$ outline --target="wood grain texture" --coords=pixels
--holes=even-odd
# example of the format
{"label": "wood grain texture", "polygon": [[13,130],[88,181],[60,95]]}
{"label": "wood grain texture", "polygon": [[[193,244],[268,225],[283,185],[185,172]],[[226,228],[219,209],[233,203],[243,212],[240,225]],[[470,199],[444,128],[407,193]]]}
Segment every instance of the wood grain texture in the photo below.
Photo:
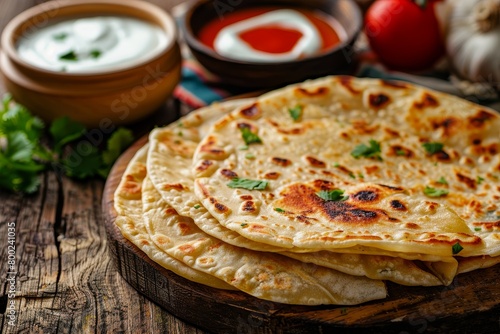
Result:
{"label": "wood grain texture", "polygon": [[459,333],[500,333],[500,266],[476,271],[458,276],[449,287],[407,287],[388,283],[389,295],[387,299],[350,307],[328,306],[311,307],[286,305],[259,300],[241,292],[225,291],[212,288],[191,282],[159,266],[121,235],[114,223],[116,215],[113,205],[113,194],[129,161],[135,152],[147,141],[143,138],[135,144],[117,161],[106,183],[103,198],[103,211],[111,252],[120,272],[127,281],[139,291],[175,315],[202,328],[215,333],[331,333],[361,333],[376,330],[377,333],[411,333],[434,332]]}
{"label": "wood grain texture", "polygon": [[[203,334],[204,332],[178,319],[139,293],[121,277],[111,259],[102,217],[101,204],[104,181],[96,179],[84,182],[77,182],[61,176],[56,171],[48,171],[41,176],[41,186],[39,192],[31,196],[22,196],[0,190],[0,333],[142,333]],[[35,0],[0,0],[0,30],[4,28],[8,21],[24,10],[45,1]],[[8,227],[13,221],[16,225],[15,236],[16,254],[15,299],[8,299],[9,288],[7,260],[8,256]],[[170,114],[165,120],[165,113],[179,108],[179,101],[170,101],[168,105],[152,117],[134,127],[134,133],[142,134],[148,131],[155,125],[162,125],[177,114]],[[157,0],[152,2],[167,10],[182,0]],[[8,308],[13,300],[16,318],[14,327],[8,324]],[[5,87],[0,80],[0,95],[5,94]]]}

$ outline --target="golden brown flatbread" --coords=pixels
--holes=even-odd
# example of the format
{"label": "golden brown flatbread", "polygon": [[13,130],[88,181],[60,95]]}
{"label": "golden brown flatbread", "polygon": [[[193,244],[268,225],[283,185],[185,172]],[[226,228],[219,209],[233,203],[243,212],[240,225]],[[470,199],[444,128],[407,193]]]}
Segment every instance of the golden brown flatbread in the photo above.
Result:
{"label": "golden brown flatbread", "polygon": [[407,84],[346,77],[329,77],[292,86],[264,95],[250,106],[242,107],[218,121],[196,150],[193,167],[195,191],[205,207],[222,225],[254,241],[280,247],[322,250],[344,248],[360,245],[396,252],[405,252],[444,256],[459,255],[463,257],[482,255],[498,256],[500,252],[498,199],[500,195],[500,118],[495,112],[461,99]]}

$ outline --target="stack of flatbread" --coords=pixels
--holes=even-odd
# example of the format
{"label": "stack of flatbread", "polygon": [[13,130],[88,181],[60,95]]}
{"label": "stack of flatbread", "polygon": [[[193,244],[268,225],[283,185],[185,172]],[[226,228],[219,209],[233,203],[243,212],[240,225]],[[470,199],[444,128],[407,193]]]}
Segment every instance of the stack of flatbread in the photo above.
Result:
{"label": "stack of flatbread", "polygon": [[286,87],[263,95],[255,99],[225,102],[195,111],[174,123],[151,132],[148,143],[132,159],[115,193],[116,223],[123,235],[155,261],[170,270],[193,281],[220,289],[236,289],[262,299],[283,303],[309,305],[328,304],[351,305],[387,297],[384,280],[410,286],[450,285],[456,275],[500,263],[500,117],[493,111],[461,99],[405,83],[342,76],[324,78]]}

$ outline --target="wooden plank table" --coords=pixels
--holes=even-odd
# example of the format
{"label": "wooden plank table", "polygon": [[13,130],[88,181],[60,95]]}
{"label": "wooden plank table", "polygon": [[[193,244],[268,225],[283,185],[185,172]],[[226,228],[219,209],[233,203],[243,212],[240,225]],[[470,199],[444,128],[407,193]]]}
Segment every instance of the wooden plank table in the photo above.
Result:
{"label": "wooden plank table", "polygon": [[[104,181],[97,179],[81,182],[69,179],[52,170],[41,175],[41,188],[35,195],[27,196],[0,191],[0,333],[157,333],[184,334],[205,332],[177,318],[147,299],[128,284],[120,275],[110,255],[101,206]],[[133,129],[138,139],[156,125],[165,124],[189,109],[178,101],[171,99],[153,116],[135,125]],[[39,0],[0,0],[0,30],[4,28],[8,21],[23,10],[43,2]],[[435,319],[430,315],[417,319],[412,323],[415,333],[424,332]],[[15,236],[15,272],[11,273],[7,263],[9,252],[9,232]],[[168,10],[183,0],[148,0]],[[488,320],[500,321],[494,309]],[[481,320],[476,318],[467,328],[475,327]],[[495,324],[487,332],[496,333],[499,327]],[[0,96],[6,89],[0,81]],[[16,298],[8,298],[9,294],[14,294]],[[484,326],[480,326],[480,332],[484,333]],[[362,4],[371,0],[360,0]],[[14,285],[15,291],[9,291]],[[15,319],[8,317],[12,313]],[[454,328],[457,333],[461,330]]]}
{"label": "wooden plank table", "polygon": [[[176,318],[138,293],[120,276],[110,258],[101,210],[101,197],[105,181],[97,179],[79,183],[49,170],[41,176],[42,183],[39,191],[31,197],[0,191],[0,333],[161,333],[180,334],[204,332]],[[4,28],[8,21],[23,10],[43,2],[39,0],[0,0],[0,30]],[[138,137],[156,125],[163,124],[178,104],[169,100],[163,109],[150,119],[134,127]],[[7,266],[9,225],[15,225],[16,249],[15,253],[17,274],[10,274]],[[182,0],[150,0],[167,11]],[[15,299],[8,300],[10,283],[6,278],[15,277]],[[10,326],[8,316],[12,300],[15,313],[15,326]],[[6,92],[2,82],[0,86],[0,95]]]}

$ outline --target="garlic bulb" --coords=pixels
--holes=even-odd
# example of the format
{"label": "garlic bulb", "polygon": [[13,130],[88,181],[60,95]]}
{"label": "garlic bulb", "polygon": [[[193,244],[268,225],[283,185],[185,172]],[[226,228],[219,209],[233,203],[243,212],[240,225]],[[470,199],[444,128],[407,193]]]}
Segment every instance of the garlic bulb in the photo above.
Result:
{"label": "garlic bulb", "polygon": [[447,29],[446,43],[447,53],[454,68],[458,75],[473,82],[483,82],[495,87],[500,87],[500,0],[452,0],[448,2],[449,10],[447,18],[446,31]]}

